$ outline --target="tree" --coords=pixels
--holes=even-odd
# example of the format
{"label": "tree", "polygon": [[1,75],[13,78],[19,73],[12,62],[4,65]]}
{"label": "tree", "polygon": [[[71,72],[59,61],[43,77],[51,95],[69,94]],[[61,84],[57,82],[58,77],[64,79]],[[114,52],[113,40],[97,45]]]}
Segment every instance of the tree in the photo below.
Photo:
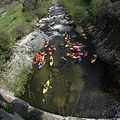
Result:
{"label": "tree", "polygon": [[25,0],[23,4],[23,10],[26,11],[35,10],[37,8],[38,4],[38,0]]}

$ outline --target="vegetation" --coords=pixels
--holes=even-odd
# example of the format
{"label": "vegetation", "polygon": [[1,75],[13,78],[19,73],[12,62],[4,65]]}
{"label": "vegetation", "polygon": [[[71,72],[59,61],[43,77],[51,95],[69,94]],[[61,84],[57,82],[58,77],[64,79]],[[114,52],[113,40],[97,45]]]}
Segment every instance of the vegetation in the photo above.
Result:
{"label": "vegetation", "polygon": [[[12,48],[15,42],[22,37],[27,34],[31,31],[33,30],[33,23],[32,23],[34,19],[40,18],[44,15],[46,14],[48,8],[51,4],[51,0],[32,0],[32,3],[31,0],[19,0],[19,3],[18,1],[17,5],[12,8],[9,9],[5,14],[0,17],[0,49],[1,47],[0,52],[0,70],[3,66],[1,65],[4,64],[10,57],[12,52]],[[13,2],[11,1],[16,1],[14,0],[0,0],[0,3],[5,5],[11,3]],[[31,7],[35,5],[37,7]],[[17,2],[18,0],[16,0]]]}
{"label": "vegetation", "polygon": [[13,85],[9,86],[10,88],[11,90],[12,88],[13,93],[18,96],[19,95],[24,94],[25,90],[25,86],[27,82],[27,81],[29,78],[32,72],[30,67],[25,67],[21,70],[20,74],[16,77],[16,80]]}
{"label": "vegetation", "polygon": [[[65,7],[68,11],[71,16],[78,22],[85,20],[86,20],[86,19],[88,15],[87,9],[89,6],[89,2],[87,3],[83,0],[61,0],[61,1],[64,5]],[[86,0],[88,1],[90,0]]]}
{"label": "vegetation", "polygon": [[18,1],[16,0],[0,0],[0,8],[4,6],[5,5],[11,4],[13,1]]}
{"label": "vegetation", "polygon": [[0,101],[0,108],[1,108],[10,113],[14,112],[13,111],[13,106],[10,104]]}

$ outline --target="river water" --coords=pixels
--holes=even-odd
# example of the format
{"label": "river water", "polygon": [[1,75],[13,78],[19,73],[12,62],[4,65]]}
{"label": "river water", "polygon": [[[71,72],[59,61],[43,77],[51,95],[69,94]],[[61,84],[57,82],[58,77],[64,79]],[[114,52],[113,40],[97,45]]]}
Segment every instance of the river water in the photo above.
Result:
{"label": "river water", "polygon": [[[21,96],[22,99],[28,102],[32,105],[43,110],[54,113],[66,116],[70,115],[71,116],[84,117],[97,118],[101,118],[106,117],[106,112],[113,103],[117,102],[117,94],[116,96],[117,90],[112,88],[111,89],[111,84],[108,85],[109,82],[107,82],[109,78],[108,75],[107,65],[98,58],[96,62],[93,64],[90,63],[90,56],[93,54],[94,50],[91,44],[89,39],[86,40],[81,36],[76,33],[74,27],[66,24],[61,23],[66,22],[67,18],[67,16],[65,19],[65,12],[63,8],[57,4],[55,4],[49,11],[49,13],[46,18],[45,18],[40,22],[45,25],[42,29],[46,34],[51,35],[53,36],[49,44],[55,45],[57,49],[56,53],[54,53],[54,64],[51,68],[47,62],[40,70],[34,68],[33,71],[31,78],[30,78],[26,87],[26,91],[24,95]],[[89,55],[83,59],[83,61],[79,64],[72,60],[69,60],[66,62],[61,59],[61,56],[65,54],[68,51],[63,47],[61,45],[62,42],[64,45],[64,39],[62,35],[65,31],[69,31],[70,35],[75,35],[78,37],[71,40],[72,42],[78,41],[86,45],[86,49],[89,51]],[[48,92],[44,95],[42,93],[43,86],[44,84],[48,79],[49,81],[50,79],[52,88],[49,88]]]}

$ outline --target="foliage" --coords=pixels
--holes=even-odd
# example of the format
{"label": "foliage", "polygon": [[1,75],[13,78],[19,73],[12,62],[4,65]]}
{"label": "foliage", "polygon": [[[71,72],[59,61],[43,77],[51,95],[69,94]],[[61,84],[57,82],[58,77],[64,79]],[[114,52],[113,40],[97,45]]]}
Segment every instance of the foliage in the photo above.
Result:
{"label": "foliage", "polygon": [[[0,19],[0,30],[1,28],[2,32],[0,32],[0,65],[1,65],[6,62],[9,58],[11,54],[11,50],[16,40],[20,39],[22,37],[27,34],[33,29],[32,21],[34,18],[35,20],[38,15],[39,19],[41,17],[45,14],[47,9],[51,4],[50,5],[50,0],[45,0],[41,1],[41,3],[42,6],[38,9],[34,10],[31,12],[23,12],[23,5],[20,3],[24,3],[23,0],[21,0],[21,2],[17,4],[17,5],[12,8],[9,9],[4,16],[1,16]],[[28,1],[27,3],[35,4],[33,3],[36,1],[38,0],[30,0],[25,0],[25,2]],[[1,3],[3,2],[0,0],[0,4]],[[39,4],[35,5],[38,6],[40,3]],[[40,0],[37,1],[39,1],[40,2]]]}
{"label": "foliage", "polygon": [[76,20],[80,22],[81,21],[86,19],[87,15],[87,13],[88,3],[87,3],[82,0],[61,0],[62,4],[64,4],[65,7],[68,11],[71,16]]}
{"label": "foliage", "polygon": [[0,101],[0,108],[1,108],[10,113],[14,112],[13,111],[13,106],[10,104],[3,102]]}
{"label": "foliage", "polygon": [[93,17],[97,15],[97,11],[101,4],[102,4],[103,0],[92,0],[90,6],[91,13]]}
{"label": "foliage", "polygon": [[49,8],[51,4],[51,0],[31,0],[33,1],[29,0],[25,0],[23,4],[23,9],[22,10],[26,17],[26,21],[32,21],[30,20],[36,17],[38,17],[40,20],[41,16],[42,18],[44,14],[45,15],[47,12],[48,7]]}
{"label": "foliage", "polygon": [[27,83],[27,81],[31,73],[32,72],[30,67],[25,67],[21,70],[20,74],[16,77],[16,80],[12,88],[11,88],[14,94],[18,96],[19,95],[24,94],[25,90],[25,86]]}
{"label": "foliage", "polygon": [[3,62],[4,64],[7,60],[8,59],[9,59],[11,52],[10,53],[11,49],[11,45],[10,40],[8,36],[5,32],[1,31],[0,32],[0,66],[1,64],[0,68],[2,68]]}
{"label": "foliage", "polygon": [[21,38],[21,37],[25,35],[26,29],[24,25],[20,24],[17,25],[13,28],[12,33],[14,37],[16,40]]}
{"label": "foliage", "polygon": [[10,4],[14,1],[18,1],[16,0],[0,0],[0,7],[4,7],[2,6]]}
{"label": "foliage", "polygon": [[120,55],[117,56],[116,67],[119,72],[120,70]]}

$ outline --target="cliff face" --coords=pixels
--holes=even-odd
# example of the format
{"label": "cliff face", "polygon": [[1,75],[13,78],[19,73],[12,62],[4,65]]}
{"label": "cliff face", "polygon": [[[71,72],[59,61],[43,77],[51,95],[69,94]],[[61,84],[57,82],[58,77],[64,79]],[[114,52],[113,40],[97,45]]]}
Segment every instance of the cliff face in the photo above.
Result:
{"label": "cliff face", "polygon": [[120,1],[112,3],[111,2],[107,2],[105,3],[99,8],[97,16],[97,22],[96,20],[97,26],[97,31],[92,35],[94,36],[93,39],[92,43],[93,43],[96,49],[96,51],[99,57],[104,61],[109,64],[114,65],[116,61],[117,52],[119,51],[120,42],[119,41],[119,36],[118,38],[120,31]]}

